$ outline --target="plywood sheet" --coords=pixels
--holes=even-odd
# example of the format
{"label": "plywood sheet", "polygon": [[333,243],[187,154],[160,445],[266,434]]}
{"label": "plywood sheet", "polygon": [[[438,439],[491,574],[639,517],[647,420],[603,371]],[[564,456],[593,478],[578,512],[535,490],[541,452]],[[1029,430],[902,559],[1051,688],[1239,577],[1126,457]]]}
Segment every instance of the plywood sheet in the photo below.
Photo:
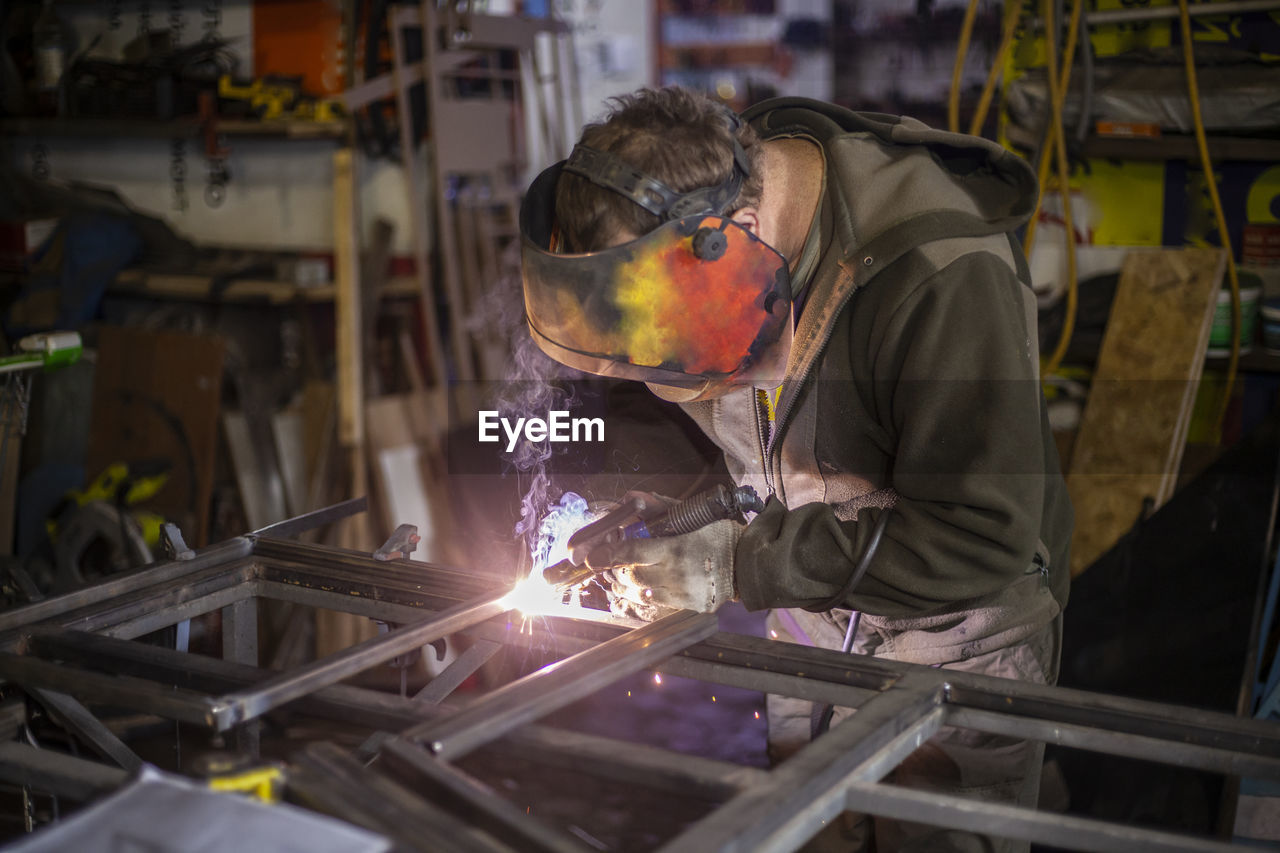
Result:
{"label": "plywood sheet", "polygon": [[1174,489],[1204,360],[1212,317],[1226,262],[1225,253],[1217,249],[1174,249],[1133,252],[1125,259],[1089,395],[1074,447],[1067,483],[1077,517],[1070,555],[1072,574],[1076,576],[1110,548],[1141,518],[1145,505],[1153,509],[1168,500]]}

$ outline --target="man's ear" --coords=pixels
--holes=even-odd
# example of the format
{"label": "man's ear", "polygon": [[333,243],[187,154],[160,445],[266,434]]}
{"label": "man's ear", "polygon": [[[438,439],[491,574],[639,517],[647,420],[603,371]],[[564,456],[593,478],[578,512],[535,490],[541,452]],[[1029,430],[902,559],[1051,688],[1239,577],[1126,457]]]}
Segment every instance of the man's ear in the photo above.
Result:
{"label": "man's ear", "polygon": [[730,216],[731,219],[749,231],[755,236],[759,237],[759,229],[760,221],[758,208],[754,206],[745,206],[733,212]]}

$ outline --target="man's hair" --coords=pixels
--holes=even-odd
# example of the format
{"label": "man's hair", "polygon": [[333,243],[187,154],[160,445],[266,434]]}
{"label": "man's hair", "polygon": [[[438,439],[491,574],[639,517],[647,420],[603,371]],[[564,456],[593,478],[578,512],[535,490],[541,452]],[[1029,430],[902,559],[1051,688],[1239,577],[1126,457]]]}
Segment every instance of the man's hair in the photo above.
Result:
{"label": "man's hair", "polygon": [[[612,108],[603,121],[586,125],[579,142],[583,145],[611,153],[630,165],[680,193],[720,184],[731,178],[734,161],[731,135],[733,131],[723,103],[701,93],[678,87],[647,89],[609,99]],[[628,199],[576,175],[562,173],[556,189],[556,219],[565,251],[574,252],[594,251],[604,247],[619,232],[647,233],[661,224],[659,218]],[[728,205],[725,214],[760,201],[761,188],[759,138],[744,121],[736,132],[752,168],[736,199]]]}

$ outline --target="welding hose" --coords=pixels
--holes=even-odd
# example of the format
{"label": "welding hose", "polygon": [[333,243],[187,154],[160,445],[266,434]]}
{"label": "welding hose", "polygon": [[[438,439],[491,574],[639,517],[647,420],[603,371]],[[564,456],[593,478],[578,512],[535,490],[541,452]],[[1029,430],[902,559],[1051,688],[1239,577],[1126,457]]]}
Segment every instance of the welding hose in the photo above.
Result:
{"label": "welding hose", "polygon": [[960,92],[964,66],[975,23],[979,0],[969,0],[962,23],[952,75],[948,101],[948,129],[952,132],[960,132],[959,111]]}
{"label": "welding hose", "polygon": [[[1048,359],[1041,363],[1041,376],[1047,376],[1055,372],[1064,358],[1074,331],[1078,300],[1078,274],[1075,236],[1069,185],[1069,164],[1066,151],[1062,112],[1069,86],[1085,0],[1074,0],[1060,72],[1055,57],[1056,33],[1051,31],[1046,34],[1046,71],[1051,112],[1046,146],[1052,146],[1053,160],[1056,164],[1058,187],[1062,202],[1068,276],[1064,322],[1054,349]],[[1039,189],[1035,209],[1028,224],[1023,249],[1029,258],[1032,250],[1038,217],[1043,201],[1050,160],[1047,155],[1040,158],[1037,180]],[[1053,0],[1042,0],[1042,15],[1046,21],[1054,20],[1052,9]]]}
{"label": "welding hose", "polygon": [[[1021,17],[1021,1],[1005,0],[1005,15],[1001,40],[983,88],[969,131],[971,135],[981,135],[994,94],[995,88],[1012,51],[1017,30]],[[953,79],[953,90],[956,90],[957,113],[958,115],[958,90]]]}
{"label": "welding hose", "polygon": [[[861,558],[854,570],[839,592],[825,603],[819,610],[830,610],[842,603],[865,575],[880,545],[893,510],[891,506],[883,509]],[[851,611],[841,650],[845,654],[851,651],[861,617],[861,611]],[[819,735],[828,731],[834,712],[834,706],[826,703],[823,707],[814,735]]]}
{"label": "welding hose", "polygon": [[1179,11],[1186,78],[1196,140],[1202,169],[1213,207],[1221,243],[1227,252],[1227,270],[1232,299],[1230,346],[1230,353],[1221,407],[1216,422],[1219,441],[1230,404],[1234,386],[1237,376],[1240,350],[1241,302],[1238,274],[1226,221],[1209,152],[1201,110],[1190,22],[1190,16],[1187,0],[1179,0]]}

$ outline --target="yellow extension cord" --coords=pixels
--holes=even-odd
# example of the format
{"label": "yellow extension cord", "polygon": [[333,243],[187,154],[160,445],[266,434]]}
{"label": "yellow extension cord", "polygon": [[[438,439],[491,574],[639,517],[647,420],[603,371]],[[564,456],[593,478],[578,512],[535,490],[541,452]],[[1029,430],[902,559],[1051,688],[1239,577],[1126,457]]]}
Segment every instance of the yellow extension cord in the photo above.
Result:
{"label": "yellow extension cord", "polygon": [[[1000,43],[983,88],[969,131],[970,135],[979,135],[985,123],[998,81],[1012,51],[1020,15],[1022,3],[1012,0],[1005,0],[1005,19]],[[956,102],[957,115],[960,83],[959,76],[953,76],[952,87],[952,97]]]}
{"label": "yellow extension cord", "polygon": [[948,129],[952,132],[959,132],[959,95],[960,83],[969,45],[974,27],[979,0],[970,0],[963,19],[953,70],[948,106]]}
{"label": "yellow extension cord", "polygon": [[1185,71],[1198,151],[1215,215],[1222,244],[1227,252],[1227,270],[1232,299],[1232,312],[1230,353],[1221,409],[1216,420],[1219,442],[1237,375],[1240,349],[1241,303],[1238,275],[1228,234],[1227,225],[1219,194],[1202,119],[1187,0],[1179,0],[1179,6]]}
{"label": "yellow extension cord", "polygon": [[[1054,39],[1046,36],[1046,69],[1051,107],[1051,122],[1046,139],[1046,148],[1051,147],[1057,170],[1058,187],[1062,198],[1068,269],[1067,304],[1063,327],[1054,350],[1042,366],[1042,377],[1058,370],[1073,335],[1078,301],[1078,274],[1069,185],[1069,168],[1061,119],[1062,110],[1069,87],[1084,0],[1077,0],[1073,5],[1060,72],[1055,61]],[[1222,242],[1227,251],[1228,276],[1232,297],[1232,317],[1230,355],[1221,409],[1216,421],[1219,435],[1226,416],[1238,371],[1241,309],[1238,275],[1228,235],[1227,227],[1209,152],[1201,113],[1187,0],[1178,0],[1180,16],[1185,70],[1198,150]],[[1007,0],[1001,43],[985,84],[970,130],[970,134],[978,134],[983,126],[997,80],[1012,47],[1022,4]],[[954,65],[948,104],[949,130],[959,131],[959,100],[963,68],[972,34],[979,0],[970,0],[963,22]],[[1047,153],[1041,159],[1037,177],[1038,198],[1025,235],[1024,250],[1030,257],[1051,161]],[[1041,15],[1046,24],[1052,20],[1051,0],[1042,0]]]}
{"label": "yellow extension cord", "polygon": [[[1053,159],[1057,166],[1058,187],[1062,203],[1068,276],[1064,322],[1056,345],[1048,359],[1041,363],[1041,376],[1048,376],[1056,371],[1064,358],[1074,331],[1078,300],[1078,274],[1075,236],[1069,182],[1069,166],[1062,123],[1062,111],[1069,85],[1079,30],[1079,20],[1086,0],[1074,0],[1063,54],[1061,71],[1057,68],[1054,47],[1056,38],[1046,37],[1046,66],[1051,112],[1051,122],[1046,140],[1046,148],[1051,146]],[[1033,244],[1037,221],[1043,198],[1050,160],[1047,149],[1041,158],[1038,176],[1039,196],[1026,233],[1025,250],[1029,258]],[[1052,20],[1052,0],[1042,0],[1042,16],[1047,23]]]}
{"label": "yellow extension cord", "polygon": [[[1068,280],[1066,317],[1059,339],[1050,358],[1042,364],[1041,375],[1048,375],[1057,369],[1066,353],[1074,328],[1078,291],[1074,228],[1068,183],[1069,175],[1064,136],[1061,125],[1061,112],[1068,87],[1084,0],[1077,0],[1073,6],[1061,72],[1058,72],[1053,38],[1046,38],[1048,53],[1046,63],[1052,119],[1046,138],[1046,153],[1041,159],[1037,178],[1038,194],[1033,214],[1028,225],[1024,249],[1029,258],[1051,161],[1056,162],[1063,203],[1063,216],[1067,245]],[[1020,4],[1006,0],[1001,44],[987,78],[970,130],[974,134],[979,133],[985,120],[1000,72],[1012,48],[1020,13]],[[954,132],[959,131],[959,99],[963,67],[971,38],[979,0],[970,0],[963,22],[954,65],[948,103],[949,128]],[[1042,17],[1047,23],[1052,19],[1051,0],[1042,0]]]}

